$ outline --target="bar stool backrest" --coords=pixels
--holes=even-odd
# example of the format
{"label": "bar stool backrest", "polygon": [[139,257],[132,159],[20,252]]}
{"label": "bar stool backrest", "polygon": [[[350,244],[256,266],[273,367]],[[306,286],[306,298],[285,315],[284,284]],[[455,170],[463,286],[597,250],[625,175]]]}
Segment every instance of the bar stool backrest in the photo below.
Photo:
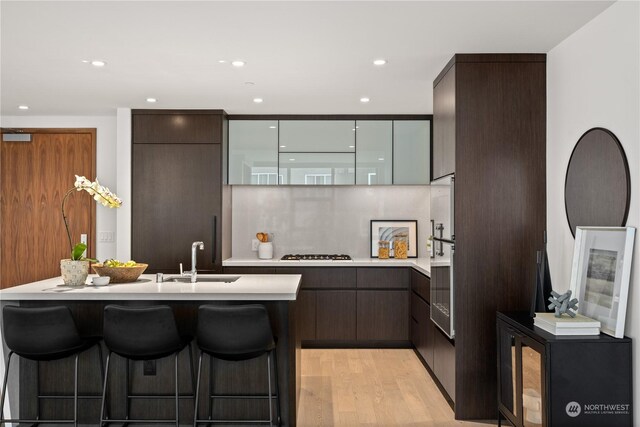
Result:
{"label": "bar stool backrest", "polygon": [[245,360],[257,357],[273,349],[274,340],[267,309],[262,305],[217,306],[213,305],[204,305],[199,307],[197,333],[197,342],[201,350],[218,358],[229,360]]}
{"label": "bar stool backrest", "polygon": [[70,310],[65,306],[34,308],[7,306],[3,310],[3,337],[8,348],[17,354],[26,358],[39,359],[78,347],[82,346],[84,342],[80,337]]}
{"label": "bar stool backrest", "polygon": [[172,309],[168,306],[132,307],[126,307],[114,305],[107,305],[104,310],[103,337],[105,343],[109,350],[130,359],[144,360],[161,358],[172,354],[183,349],[183,344],[177,328]]}

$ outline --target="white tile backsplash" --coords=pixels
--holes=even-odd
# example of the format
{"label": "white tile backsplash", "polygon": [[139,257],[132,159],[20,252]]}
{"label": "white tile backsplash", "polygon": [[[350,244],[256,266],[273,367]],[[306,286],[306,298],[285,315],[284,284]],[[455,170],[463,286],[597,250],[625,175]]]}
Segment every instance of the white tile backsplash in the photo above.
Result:
{"label": "white tile backsplash", "polygon": [[418,220],[418,256],[427,256],[426,242],[430,232],[429,217],[430,186],[326,187],[308,187],[296,186],[269,187],[233,186],[232,231],[232,257],[237,258],[248,258],[257,257],[256,252],[251,252],[251,241],[257,232],[273,233],[274,257],[278,258],[287,253],[346,253],[355,258],[365,258],[370,256],[369,249],[370,219],[401,220]]}

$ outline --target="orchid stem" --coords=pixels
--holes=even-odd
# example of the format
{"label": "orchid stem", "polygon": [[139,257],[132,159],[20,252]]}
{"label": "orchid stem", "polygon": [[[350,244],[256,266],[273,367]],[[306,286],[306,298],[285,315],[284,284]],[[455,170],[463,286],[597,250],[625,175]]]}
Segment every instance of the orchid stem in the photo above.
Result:
{"label": "orchid stem", "polygon": [[73,247],[70,232],[68,223],[67,218],[65,214],[65,204],[68,197],[70,195],[77,189],[73,188],[69,190],[68,190],[63,199],[62,204],[62,213],[63,219],[65,226],[69,244],[70,250],[71,255],[73,251]]}

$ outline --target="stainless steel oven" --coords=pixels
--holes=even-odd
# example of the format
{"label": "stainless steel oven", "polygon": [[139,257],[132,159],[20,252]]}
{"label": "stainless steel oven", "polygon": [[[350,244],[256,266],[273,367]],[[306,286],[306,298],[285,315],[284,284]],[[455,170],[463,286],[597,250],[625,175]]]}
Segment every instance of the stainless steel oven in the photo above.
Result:
{"label": "stainless steel oven", "polygon": [[454,338],[455,334],[454,322],[455,314],[454,288],[455,284],[455,270],[454,265],[455,253],[454,201],[455,176],[451,174],[431,182],[431,203],[430,207],[434,233],[432,244],[434,255],[430,260],[431,266],[430,316],[433,322],[450,338]]}

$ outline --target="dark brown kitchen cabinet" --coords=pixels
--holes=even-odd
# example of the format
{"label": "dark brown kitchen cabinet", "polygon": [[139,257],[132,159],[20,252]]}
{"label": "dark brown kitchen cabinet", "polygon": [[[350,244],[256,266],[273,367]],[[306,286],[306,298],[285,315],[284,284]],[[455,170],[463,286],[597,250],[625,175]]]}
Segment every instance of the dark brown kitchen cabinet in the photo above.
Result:
{"label": "dark brown kitchen cabinet", "polygon": [[[223,145],[218,143],[222,137],[222,122],[224,118],[221,113],[166,112],[143,110],[133,110],[132,115],[133,128],[132,141],[132,233],[131,256],[135,261],[149,263],[148,273],[162,272],[169,273],[178,272],[180,262],[187,271],[191,266],[191,246],[194,241],[204,241],[204,251],[197,250],[197,270],[204,272],[222,272],[221,260],[229,256],[229,241],[223,246],[222,234],[228,232],[229,226],[224,227],[223,214],[229,219],[228,211],[222,207],[229,206],[223,183]],[[210,135],[215,130],[219,135],[215,138]],[[212,123],[204,125],[205,118]],[[175,117],[182,118],[174,123]]]}
{"label": "dark brown kitchen cabinet", "polygon": [[433,89],[434,105],[433,151],[432,172],[432,179],[436,179],[455,172],[455,94],[455,63],[442,79],[435,84]]}
{"label": "dark brown kitchen cabinet", "polygon": [[407,341],[409,330],[409,317],[407,291],[373,290],[359,290],[357,293],[357,341]]}
{"label": "dark brown kitchen cabinet", "polygon": [[422,298],[428,303],[430,303],[430,278],[427,276],[411,268],[411,287],[412,291]]}
{"label": "dark brown kitchen cabinet", "polygon": [[380,268],[372,267],[366,268],[357,268],[357,288],[364,288],[368,289],[379,288],[400,288],[405,289],[409,287],[409,268],[396,268],[384,267]]}
{"label": "dark brown kitchen cabinet", "polygon": [[316,292],[316,339],[319,341],[352,341],[356,339],[356,291],[341,290],[329,291],[322,290]]}
{"label": "dark brown kitchen cabinet", "polygon": [[180,143],[189,144],[221,144],[223,139],[223,112],[219,110],[214,111],[198,110],[175,111],[171,110],[134,110],[132,120],[133,144],[145,143],[156,144],[176,144]]}
{"label": "dark brown kitchen cabinet", "polygon": [[[433,178],[455,173],[455,187],[453,209],[455,229],[455,267],[451,272],[454,279],[451,306],[454,320],[455,346],[440,333],[436,334],[435,373],[440,378],[439,368],[445,377],[440,380],[450,394],[455,393],[455,419],[496,419],[495,402],[497,381],[495,315],[498,310],[526,310],[530,309],[535,281],[536,252],[544,247],[543,237],[546,226],[546,74],[546,54],[456,54],[433,81],[434,113]],[[437,295],[440,276],[432,270],[432,294]],[[455,381],[445,378],[450,372]],[[455,363],[455,371],[448,364]]]}
{"label": "dark brown kitchen cabinet", "polygon": [[412,323],[411,336],[411,340],[419,354],[430,368],[433,369],[434,355],[434,342],[435,326],[431,320],[429,313],[430,307],[428,303],[414,292],[411,293],[411,319]]}
{"label": "dark brown kitchen cabinet", "polygon": [[311,290],[300,290],[296,301],[297,311],[298,326],[300,329],[301,340],[306,341],[311,341],[316,339],[316,319],[317,291]]}
{"label": "dark brown kitchen cabinet", "polygon": [[356,268],[324,267],[304,267],[300,268],[290,267],[277,267],[277,274],[302,274],[302,282],[301,287],[304,289],[347,289],[356,287]]}
{"label": "dark brown kitchen cabinet", "polygon": [[432,370],[447,393],[452,401],[456,401],[455,393],[456,385],[456,367],[455,362],[456,358],[455,345],[436,327],[434,327],[434,358]]}

